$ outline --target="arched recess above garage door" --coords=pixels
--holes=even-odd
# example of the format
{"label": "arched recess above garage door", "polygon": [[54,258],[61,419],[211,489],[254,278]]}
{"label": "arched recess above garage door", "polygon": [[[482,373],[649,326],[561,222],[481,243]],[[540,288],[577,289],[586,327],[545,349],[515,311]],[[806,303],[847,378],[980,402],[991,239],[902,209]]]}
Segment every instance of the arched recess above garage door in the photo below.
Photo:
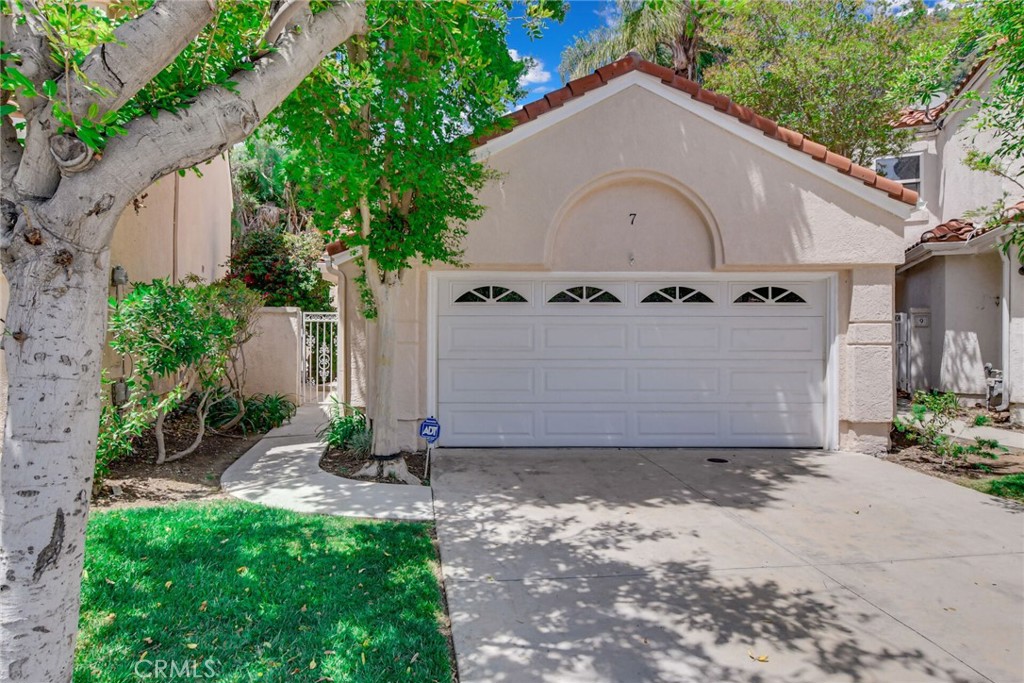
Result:
{"label": "arched recess above garage door", "polygon": [[594,179],[571,194],[556,213],[548,232],[545,248],[545,264],[554,271],[657,271],[700,272],[711,271],[723,263],[724,255],[718,227],[708,207],[691,189],[664,174],[640,170],[615,171]]}

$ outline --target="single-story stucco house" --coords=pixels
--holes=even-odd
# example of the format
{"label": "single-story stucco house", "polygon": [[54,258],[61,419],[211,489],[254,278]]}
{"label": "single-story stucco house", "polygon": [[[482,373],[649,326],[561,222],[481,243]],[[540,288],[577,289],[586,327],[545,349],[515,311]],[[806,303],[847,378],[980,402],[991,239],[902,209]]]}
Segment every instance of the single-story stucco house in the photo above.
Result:
{"label": "single-story stucco house", "polygon": [[1002,255],[996,247],[1004,236],[1001,230],[986,229],[981,220],[972,219],[969,213],[995,205],[1005,206],[1007,219],[1024,210],[1024,192],[1011,178],[1024,172],[1018,163],[1005,177],[970,169],[965,161],[970,148],[992,154],[999,144],[991,132],[977,130],[970,117],[977,112],[977,103],[962,96],[966,91],[986,95],[994,75],[987,59],[980,59],[973,65],[950,95],[928,111],[906,110],[896,125],[913,129],[915,141],[903,156],[878,161],[889,176],[920,192],[919,205],[907,221],[905,262],[897,269],[896,289],[898,382],[903,391],[932,390],[956,392],[966,404],[988,400],[992,406],[1009,411],[1011,421],[1024,424],[1024,273],[1017,253]]}
{"label": "single-story stucco house", "polygon": [[[904,263],[904,224],[917,202],[917,193],[666,69],[630,55],[511,113],[515,128],[482,143],[476,153],[501,174],[481,192],[485,215],[471,225],[465,243],[466,268],[420,267],[407,275],[401,288],[397,408],[407,449],[417,447],[417,422],[433,414],[442,424],[439,445],[453,447],[641,446],[790,447],[880,451],[886,447],[895,404],[893,322],[895,268]],[[343,349],[349,371],[340,388],[342,400],[365,407],[372,391],[373,328],[359,317],[354,265],[348,252],[334,256],[330,268],[342,275]]]}

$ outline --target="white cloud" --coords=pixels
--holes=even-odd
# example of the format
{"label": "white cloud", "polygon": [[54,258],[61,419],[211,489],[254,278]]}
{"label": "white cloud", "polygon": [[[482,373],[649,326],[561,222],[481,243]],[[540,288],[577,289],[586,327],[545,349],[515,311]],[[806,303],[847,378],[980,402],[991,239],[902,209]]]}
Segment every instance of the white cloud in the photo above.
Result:
{"label": "white cloud", "polygon": [[510,49],[509,54],[514,60],[522,62],[526,64],[527,68],[520,78],[519,82],[520,86],[525,87],[531,85],[541,85],[546,84],[551,81],[552,75],[550,71],[545,70],[542,61],[530,56],[521,56],[516,49]]}
{"label": "white cloud", "polygon": [[598,9],[593,10],[594,14],[601,18],[607,27],[614,27],[618,25],[621,20],[621,13],[618,6],[615,2],[602,2]]}

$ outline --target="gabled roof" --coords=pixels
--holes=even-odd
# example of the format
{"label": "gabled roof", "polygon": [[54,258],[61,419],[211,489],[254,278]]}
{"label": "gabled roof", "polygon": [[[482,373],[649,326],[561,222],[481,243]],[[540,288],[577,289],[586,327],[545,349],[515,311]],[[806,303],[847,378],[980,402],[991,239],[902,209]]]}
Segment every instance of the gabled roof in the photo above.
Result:
{"label": "gabled roof", "polygon": [[759,115],[750,108],[736,103],[726,96],[705,89],[695,82],[676,74],[673,70],[644,60],[634,52],[625,57],[598,69],[594,73],[569,82],[565,86],[523,106],[505,117],[513,126],[474,138],[474,145],[482,145],[509,132],[512,128],[523,125],[564,104],[602,86],[623,75],[636,71],[660,78],[664,85],[688,94],[695,100],[762,132],[766,136],[782,143],[867,185],[886,193],[892,198],[913,206],[917,204],[918,194],[899,183],[884,177],[870,169],[854,163],[848,158],[830,151],[825,147],[794,131],[781,126],[777,122]]}
{"label": "gabled roof", "polygon": [[954,101],[958,98],[981,71],[988,61],[988,57],[982,57],[976,61],[957,83],[950,95],[938,106],[927,109],[921,109],[909,107],[902,109],[899,117],[892,126],[896,128],[905,128],[933,124],[947,111]]}

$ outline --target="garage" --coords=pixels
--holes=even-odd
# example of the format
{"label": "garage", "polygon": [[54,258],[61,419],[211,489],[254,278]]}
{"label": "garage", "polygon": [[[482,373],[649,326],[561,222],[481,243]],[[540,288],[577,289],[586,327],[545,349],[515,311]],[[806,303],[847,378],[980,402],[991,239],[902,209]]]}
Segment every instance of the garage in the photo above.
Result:
{"label": "garage", "polygon": [[800,279],[788,274],[605,277],[601,274],[435,274],[433,280],[436,413],[443,427],[440,445],[450,447],[557,447],[580,446],[629,447],[824,447],[826,439],[826,385],[829,279]]}

